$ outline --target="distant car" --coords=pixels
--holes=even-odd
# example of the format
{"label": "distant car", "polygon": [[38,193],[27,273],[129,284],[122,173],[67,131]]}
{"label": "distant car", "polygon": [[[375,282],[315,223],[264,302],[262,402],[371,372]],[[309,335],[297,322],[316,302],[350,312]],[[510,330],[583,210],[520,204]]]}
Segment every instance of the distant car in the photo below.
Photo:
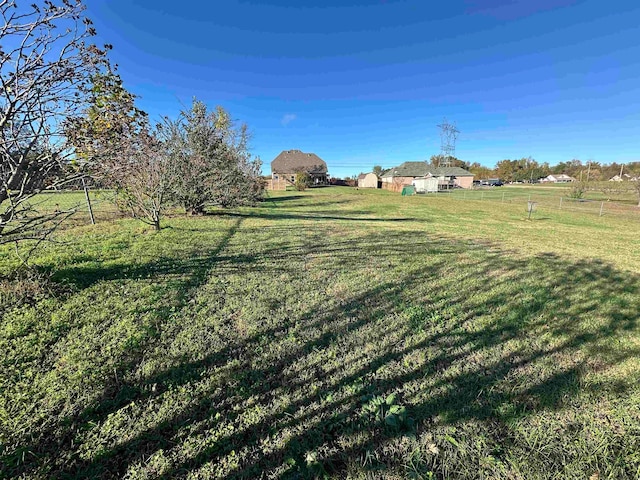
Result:
{"label": "distant car", "polygon": [[475,185],[484,186],[492,186],[490,187],[497,186],[503,186],[503,182],[501,180],[497,179],[487,179],[489,180],[484,179],[486,180],[481,180]]}

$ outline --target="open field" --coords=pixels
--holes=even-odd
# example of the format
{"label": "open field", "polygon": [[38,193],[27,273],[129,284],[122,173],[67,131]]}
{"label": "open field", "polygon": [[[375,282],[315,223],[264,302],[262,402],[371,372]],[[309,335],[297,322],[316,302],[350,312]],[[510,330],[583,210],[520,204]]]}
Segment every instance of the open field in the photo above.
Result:
{"label": "open field", "polygon": [[[477,200],[526,205],[529,200],[533,201],[541,208],[548,210],[561,210],[579,212],[589,215],[626,217],[631,220],[637,218],[639,213],[637,194],[631,190],[625,190],[626,186],[608,183],[604,186],[605,190],[589,190],[584,192],[583,197],[579,199],[571,198],[571,187],[564,184],[508,185],[501,187],[483,187],[472,190],[453,190],[439,193],[439,195],[449,195],[454,199],[465,201],[470,200]],[[610,186],[610,190],[605,189]]]}
{"label": "open field", "polygon": [[[32,261],[53,280],[46,290],[30,284],[3,284],[0,296],[0,478],[381,478],[628,479],[640,477],[640,217],[597,216],[542,207],[529,222],[523,204],[429,196],[404,197],[379,191],[327,188],[309,191],[272,193],[261,206],[216,213],[200,218],[171,217],[157,235],[138,222],[126,219],[70,228],[61,233],[61,243],[46,245]],[[0,272],[16,263],[9,248],[0,251]]]}

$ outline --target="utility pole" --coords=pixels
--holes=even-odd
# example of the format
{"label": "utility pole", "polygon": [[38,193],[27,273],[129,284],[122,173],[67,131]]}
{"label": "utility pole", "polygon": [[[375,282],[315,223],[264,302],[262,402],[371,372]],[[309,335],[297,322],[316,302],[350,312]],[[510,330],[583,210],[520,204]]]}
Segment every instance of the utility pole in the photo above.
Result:
{"label": "utility pole", "polygon": [[441,142],[441,152],[438,167],[451,167],[453,158],[455,154],[456,141],[460,132],[456,127],[455,123],[451,124],[445,118],[441,124],[437,125],[440,130]]}

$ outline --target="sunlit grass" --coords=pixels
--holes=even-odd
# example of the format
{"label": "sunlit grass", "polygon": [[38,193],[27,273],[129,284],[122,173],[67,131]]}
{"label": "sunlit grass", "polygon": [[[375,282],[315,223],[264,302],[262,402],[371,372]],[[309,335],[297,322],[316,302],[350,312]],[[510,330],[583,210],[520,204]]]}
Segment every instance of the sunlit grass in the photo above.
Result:
{"label": "sunlit grass", "polygon": [[[17,302],[6,296],[0,328],[0,477],[43,478],[636,478],[640,472],[640,382],[638,313],[640,309],[640,222],[541,208],[530,221],[522,204],[392,194],[342,188],[276,193],[259,206],[197,218],[171,217],[157,235],[131,219],[74,228],[61,234],[64,244],[49,244],[32,260],[41,272],[50,272],[53,288]],[[14,262],[6,249],[0,263],[5,271]]]}

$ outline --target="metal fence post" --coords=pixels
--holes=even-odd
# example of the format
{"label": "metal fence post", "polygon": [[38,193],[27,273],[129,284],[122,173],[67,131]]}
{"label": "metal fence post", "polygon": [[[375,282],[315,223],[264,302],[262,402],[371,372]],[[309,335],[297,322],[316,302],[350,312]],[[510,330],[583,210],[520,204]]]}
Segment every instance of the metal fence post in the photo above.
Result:
{"label": "metal fence post", "polygon": [[502,199],[502,203],[504,203],[505,193],[503,190]]}
{"label": "metal fence post", "polygon": [[85,179],[86,178],[82,177],[82,183],[89,212],[92,225],[95,225],[95,220],[89,195],[88,188],[86,184]]}
{"label": "metal fence post", "polygon": [[561,211],[562,207],[563,197],[560,197],[560,206],[559,208]]}
{"label": "metal fence post", "polygon": [[601,217],[603,215],[603,211],[604,203],[602,200],[601,204],[599,216]]}

